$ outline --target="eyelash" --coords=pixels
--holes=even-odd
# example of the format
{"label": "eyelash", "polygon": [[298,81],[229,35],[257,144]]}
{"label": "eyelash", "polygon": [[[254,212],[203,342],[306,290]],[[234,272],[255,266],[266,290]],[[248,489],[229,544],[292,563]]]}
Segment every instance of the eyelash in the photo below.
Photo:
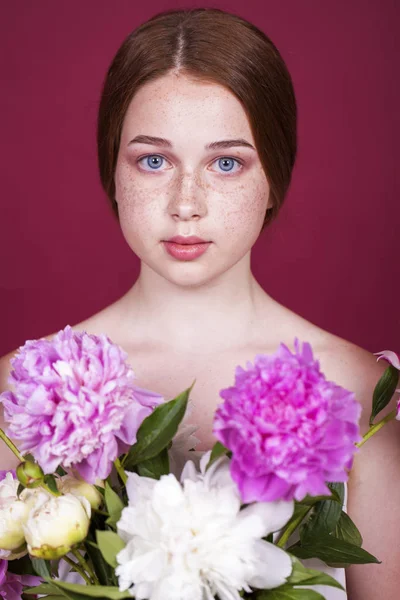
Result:
{"label": "eyelash", "polygon": [[[244,163],[240,160],[236,158],[229,156],[222,156],[215,159],[213,163],[220,160],[227,159],[232,160],[242,167]],[[164,160],[168,160],[163,156],[159,154],[147,154],[137,159],[137,164],[146,159],[150,157],[158,157]],[[222,170],[219,174],[223,173],[228,176],[231,176],[236,174],[242,170],[242,168],[240,168],[235,171],[227,171],[223,172]],[[148,173],[151,172],[156,172],[162,169],[143,169],[143,171]]]}

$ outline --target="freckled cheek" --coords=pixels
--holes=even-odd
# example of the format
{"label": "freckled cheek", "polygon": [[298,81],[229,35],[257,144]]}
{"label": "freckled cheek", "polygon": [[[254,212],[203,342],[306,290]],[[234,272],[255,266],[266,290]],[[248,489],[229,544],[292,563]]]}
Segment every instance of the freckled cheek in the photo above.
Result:
{"label": "freckled cheek", "polygon": [[134,197],[130,195],[124,198],[118,206],[120,223],[125,232],[128,230],[134,232],[138,231],[143,232],[151,230],[157,222],[157,215],[159,214],[154,204],[150,199],[141,195],[137,195]]}
{"label": "freckled cheek", "polygon": [[225,227],[232,233],[237,232],[244,236],[248,233],[259,230],[264,219],[267,206],[268,196],[268,189],[265,185],[254,187],[254,184],[249,186],[243,186],[243,188],[238,190],[228,198],[225,207]]}
{"label": "freckled cheek", "polygon": [[132,178],[120,177],[116,177],[115,183],[116,185],[116,197],[120,221],[124,228],[134,229],[138,227],[142,230],[148,227],[155,222],[156,215],[159,210],[159,202],[158,195],[152,190],[143,189],[143,185],[141,185]]}

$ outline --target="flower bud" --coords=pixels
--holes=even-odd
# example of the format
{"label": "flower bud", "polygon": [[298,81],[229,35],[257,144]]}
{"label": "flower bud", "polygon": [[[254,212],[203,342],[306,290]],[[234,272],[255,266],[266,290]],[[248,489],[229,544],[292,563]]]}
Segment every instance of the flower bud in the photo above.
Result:
{"label": "flower bud", "polygon": [[[65,475],[57,480],[57,489],[64,494],[70,493],[77,497],[83,497],[87,499],[90,504],[92,509],[98,509],[101,504],[103,499],[101,494],[94,485],[88,483],[82,479],[71,475]],[[104,485],[101,481],[102,486]]]}
{"label": "flower bud", "polygon": [[34,488],[39,486],[42,484],[44,477],[43,471],[40,466],[36,463],[29,461],[24,461],[17,466],[16,473],[19,481],[24,487],[29,488]]}
{"label": "flower bud", "polygon": [[44,503],[53,496],[52,494],[46,490],[40,487],[32,489],[25,488],[20,494],[19,498],[30,510],[33,508],[38,509],[40,505]]}
{"label": "flower bud", "polygon": [[0,563],[2,561],[1,560],[5,560],[9,561],[16,560],[26,555],[28,551],[27,552],[27,547],[25,541],[24,542],[20,547],[19,547],[14,550],[11,551],[0,549]]}
{"label": "flower bud", "polygon": [[23,528],[23,524],[28,519],[29,509],[22,501],[18,499],[17,493],[19,481],[15,479],[12,473],[8,472],[0,483],[0,549],[6,551],[8,559],[12,552],[21,548],[25,542],[25,538]]}
{"label": "flower bud", "polygon": [[44,502],[42,497],[31,511],[24,527],[24,531],[30,555],[48,560],[58,558],[68,553],[73,546],[84,540],[87,535],[90,521],[91,509],[89,502],[84,497],[78,498],[70,493],[60,496],[50,496]]}

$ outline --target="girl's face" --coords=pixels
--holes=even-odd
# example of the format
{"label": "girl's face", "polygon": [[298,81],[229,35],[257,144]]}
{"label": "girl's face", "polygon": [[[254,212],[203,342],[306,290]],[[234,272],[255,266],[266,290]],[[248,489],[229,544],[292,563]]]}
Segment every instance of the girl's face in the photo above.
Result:
{"label": "girl's face", "polygon": [[[245,112],[237,97],[224,87],[213,83],[200,82],[171,72],[164,76],[143,85],[132,99],[124,120],[115,175],[116,196],[121,227],[127,243],[144,264],[164,278],[180,286],[199,286],[217,278],[247,256],[260,233],[269,203],[269,186],[256,150],[250,126]],[[163,241],[178,236],[196,236],[210,243],[205,253],[191,260],[183,260],[170,255]]]}

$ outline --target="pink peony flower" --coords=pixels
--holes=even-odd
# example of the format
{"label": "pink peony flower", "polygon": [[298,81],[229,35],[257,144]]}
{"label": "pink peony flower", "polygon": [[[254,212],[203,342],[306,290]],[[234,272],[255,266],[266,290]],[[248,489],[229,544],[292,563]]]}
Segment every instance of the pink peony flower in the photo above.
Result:
{"label": "pink peony flower", "polygon": [[136,441],[136,433],[143,420],[164,400],[162,396],[134,385],[134,372],[126,362],[127,354],[105,335],[97,336],[81,332],[74,332],[68,325],[51,340],[28,340],[11,362],[13,369],[8,382],[14,386],[14,392],[7,391],[0,395],[8,428],[8,435],[17,442],[21,452],[31,452],[45,472],[52,474],[60,464],[65,468],[74,467],[87,482],[94,483],[96,478],[105,479],[110,473],[113,461]]}
{"label": "pink peony flower", "polygon": [[382,358],[386,360],[392,364],[396,369],[400,370],[400,361],[399,357],[396,353],[392,351],[387,350],[385,351],[378,352],[373,355],[378,356],[377,361],[377,362]]}
{"label": "pink peony flower", "polygon": [[327,380],[319,368],[319,362],[313,358],[311,345],[305,342],[301,351],[296,337],[294,355],[282,342],[275,355],[256,355],[254,364],[247,362],[247,371],[237,366],[234,386],[220,391],[220,396],[225,400],[216,411],[213,431],[216,438],[232,452],[231,474],[238,486],[243,502],[302,499],[307,495],[331,494],[326,482],[346,481],[356,448],[354,444],[361,439],[358,424],[361,408],[353,393]]}
{"label": "pink peony flower", "polygon": [[[378,357],[377,362],[382,358],[389,362],[395,368],[400,371],[400,360],[399,355],[392,351],[387,350],[383,351],[373,354]],[[400,421],[400,397],[397,402],[397,412],[396,419]],[[395,391],[400,393],[400,389],[396,389]]]}
{"label": "pink peony flower", "polygon": [[41,579],[35,576],[19,575],[12,573],[8,571],[8,561],[4,560],[0,560],[0,597],[6,600],[21,600],[23,591],[23,586],[35,586],[41,584]]}

